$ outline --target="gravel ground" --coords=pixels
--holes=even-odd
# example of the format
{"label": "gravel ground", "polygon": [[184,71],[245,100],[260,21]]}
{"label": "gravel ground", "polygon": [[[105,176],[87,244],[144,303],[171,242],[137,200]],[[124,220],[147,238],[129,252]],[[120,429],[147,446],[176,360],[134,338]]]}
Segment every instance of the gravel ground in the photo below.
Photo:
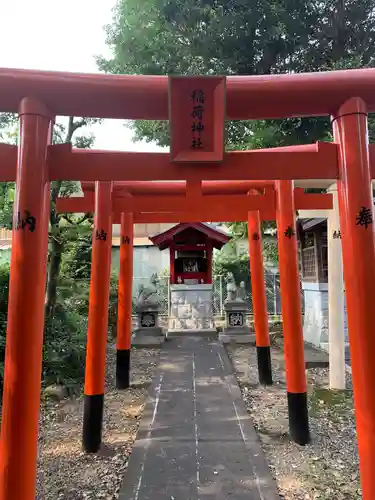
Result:
{"label": "gravel ground", "polygon": [[102,451],[97,455],[86,455],[81,450],[81,442],[83,407],[83,397],[65,400],[57,404],[49,403],[42,407],[39,437],[39,456],[36,500],[64,500],[97,499],[113,500],[117,499],[123,475],[127,467],[128,459],[137,431],[147,395],[147,389],[159,358],[159,351],[154,349],[132,350],[132,375],[134,387],[127,391],[117,391],[114,384],[115,350],[113,346],[109,346],[108,352],[103,435]]}
{"label": "gravel ground", "polygon": [[307,370],[309,399],[309,410],[312,441],[310,445],[303,447],[291,442],[288,435],[286,392],[283,355],[278,348],[272,347],[273,374],[274,386],[266,389],[258,385],[256,354],[255,347],[239,347],[228,349],[241,389],[244,401],[259,435],[273,475],[277,482],[281,498],[288,500],[352,500],[361,499],[358,457],[356,446],[356,437],[351,382],[351,377],[347,374],[348,382],[346,391],[328,391],[328,369],[316,368]]}

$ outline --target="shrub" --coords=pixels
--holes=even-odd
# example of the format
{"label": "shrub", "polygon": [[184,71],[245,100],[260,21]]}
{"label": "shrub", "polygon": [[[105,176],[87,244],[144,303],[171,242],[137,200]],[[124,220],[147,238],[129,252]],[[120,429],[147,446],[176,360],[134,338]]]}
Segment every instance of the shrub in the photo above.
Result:
{"label": "shrub", "polygon": [[[81,316],[75,309],[69,308],[68,310],[58,305],[54,316],[45,326],[44,338],[43,361],[43,384],[61,383],[67,386],[68,388],[83,380],[84,372],[86,341],[87,321],[85,316]],[[9,284],[9,265],[2,265],[0,268],[0,388],[2,391],[2,386],[4,369],[5,347]]]}
{"label": "shrub", "polygon": [[66,251],[63,256],[61,270],[61,277],[68,278],[81,281],[90,281],[91,267],[92,241],[92,233],[87,228],[83,228],[79,234],[77,239],[69,242],[66,246]]}
{"label": "shrub", "polygon": [[[91,272],[92,233],[86,230],[80,233],[77,240],[70,242],[69,247],[63,257],[60,280],[58,290],[58,299],[60,303],[65,305],[68,310],[73,310],[84,316],[88,316],[90,278]],[[113,275],[111,278],[110,286],[108,328],[109,334],[112,338],[116,338],[117,310],[117,276]]]}
{"label": "shrub", "polygon": [[78,383],[82,382],[84,377],[85,365],[87,318],[70,309],[69,311],[58,305],[53,316],[45,326],[44,338],[43,361],[43,384],[47,385],[54,384],[60,384],[64,385],[70,389]]}
{"label": "shrub", "polygon": [[[45,323],[42,372],[43,378],[43,385],[58,384],[63,384],[69,389],[82,382],[84,378],[89,298],[90,276],[90,264],[88,260],[92,254],[88,250],[89,245],[91,251],[91,238],[87,237],[73,246],[70,257],[74,260],[69,262],[65,261],[63,267],[64,273],[61,273],[58,284],[57,304],[53,316]],[[9,264],[2,264],[0,268],[0,388],[2,392],[5,351],[5,344],[9,283]],[[111,279],[108,327],[109,334],[112,338],[116,338],[117,306],[117,277],[113,276]],[[78,257],[83,251],[82,260]]]}

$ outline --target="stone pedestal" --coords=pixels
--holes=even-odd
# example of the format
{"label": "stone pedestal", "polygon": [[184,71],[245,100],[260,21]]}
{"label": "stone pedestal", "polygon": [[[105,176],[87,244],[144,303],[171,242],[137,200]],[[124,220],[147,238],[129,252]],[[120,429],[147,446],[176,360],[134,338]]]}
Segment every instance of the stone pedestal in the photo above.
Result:
{"label": "stone pedestal", "polygon": [[162,328],[159,325],[159,308],[157,303],[145,303],[143,304],[138,304],[136,308],[137,316],[137,326],[133,332],[132,339],[132,345],[137,346],[152,346],[159,345],[164,342],[165,338]]}
{"label": "stone pedestal", "polygon": [[[304,298],[305,306],[303,332],[304,332],[304,340],[314,345],[327,351],[329,350],[329,319],[328,296],[328,283],[318,283],[302,282],[302,288],[304,292]],[[346,345],[348,345],[348,332],[347,325],[346,308],[344,308],[343,326],[343,330],[342,334]]]}
{"label": "stone pedestal", "polygon": [[216,329],[214,324],[212,302],[212,284],[179,284],[170,286],[170,300],[171,306],[167,336],[170,337],[184,335],[211,335],[216,334]]}
{"label": "stone pedestal", "polygon": [[328,343],[328,283],[318,283],[302,282],[302,287],[304,294],[304,303],[305,303],[303,332],[304,332],[304,340],[318,347]]}
{"label": "stone pedestal", "polygon": [[222,333],[220,333],[219,338],[223,343],[228,343],[232,342],[237,343],[250,343],[255,341],[255,334],[250,332],[250,328],[247,323],[246,316],[248,310],[246,302],[242,300],[233,300],[231,301],[226,301],[224,304],[226,323]]}

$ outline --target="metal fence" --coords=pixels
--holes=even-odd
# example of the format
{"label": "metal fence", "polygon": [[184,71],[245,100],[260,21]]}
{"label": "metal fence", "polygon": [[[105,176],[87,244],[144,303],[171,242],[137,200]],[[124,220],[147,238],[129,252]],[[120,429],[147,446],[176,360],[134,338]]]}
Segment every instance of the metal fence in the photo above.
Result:
{"label": "metal fence", "polygon": [[[280,319],[281,315],[281,304],[280,277],[278,273],[274,273],[265,269],[265,281],[267,305],[267,310],[270,317],[276,320]],[[217,275],[213,277],[213,312],[215,317],[224,317],[224,303],[228,295],[227,288],[227,277],[222,275]],[[75,304],[80,300],[88,303],[89,295],[89,280],[75,280],[66,288],[66,286],[59,286],[58,291],[61,298],[64,299],[67,291],[70,301],[73,293]],[[161,316],[168,317],[170,309],[170,277],[165,275],[160,275],[158,278],[157,293]],[[140,290],[150,285],[150,277],[133,277],[133,314],[137,313],[135,309]],[[253,310],[251,284],[251,275],[250,278],[245,284],[245,299],[248,305],[249,315],[253,315]],[[111,290],[111,303],[113,308],[117,311],[117,279],[113,279]],[[301,288],[301,294],[302,312],[304,312],[304,303],[303,292]]]}
{"label": "metal fence", "polygon": [[[270,271],[265,270],[265,280],[267,305],[268,315],[278,317],[282,314],[281,313],[280,277],[278,273],[274,273]],[[213,277],[213,310],[215,316],[224,316],[224,303],[227,297],[227,281],[226,276],[219,275]],[[159,283],[157,287],[158,298],[162,315],[169,315],[169,276],[159,276]],[[133,277],[133,304],[135,305],[141,286],[146,286],[150,283],[150,278],[140,277]],[[253,314],[251,282],[251,275],[249,281],[245,285],[246,294],[245,299],[249,307],[249,314]],[[303,293],[301,288],[301,293],[302,311],[304,308]]]}

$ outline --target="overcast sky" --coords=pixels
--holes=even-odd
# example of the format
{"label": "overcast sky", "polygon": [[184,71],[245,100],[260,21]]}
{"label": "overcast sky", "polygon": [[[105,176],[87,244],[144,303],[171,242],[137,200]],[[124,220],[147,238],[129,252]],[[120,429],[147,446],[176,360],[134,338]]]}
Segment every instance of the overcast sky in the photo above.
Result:
{"label": "overcast sky", "polygon": [[[63,2],[55,0],[0,0],[0,67],[80,72],[98,72],[93,55],[109,55],[109,50],[105,44],[105,34],[102,27],[111,21],[115,0],[67,0]],[[95,148],[106,149],[149,151],[157,149],[156,145],[133,143],[131,131],[123,126],[124,122],[117,120],[105,120],[104,124],[92,129],[96,137]]]}

